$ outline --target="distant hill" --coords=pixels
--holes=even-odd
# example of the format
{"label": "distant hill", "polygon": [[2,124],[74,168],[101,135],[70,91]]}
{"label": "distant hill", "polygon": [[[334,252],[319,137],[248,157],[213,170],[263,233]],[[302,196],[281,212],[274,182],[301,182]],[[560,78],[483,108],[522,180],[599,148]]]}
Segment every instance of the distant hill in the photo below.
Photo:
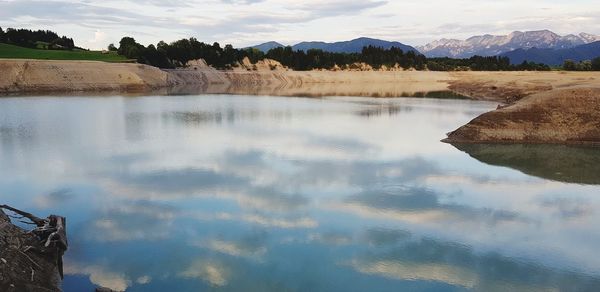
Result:
{"label": "distant hill", "polygon": [[501,56],[505,56],[509,58],[512,64],[519,64],[525,61],[548,64],[546,65],[562,65],[566,59],[570,59],[576,61],[590,60],[595,58],[600,57],[600,41],[578,46],[573,48],[565,49],[540,49],[536,48],[526,49],[519,49],[509,52],[501,54]]}
{"label": "distant hill", "polygon": [[401,43],[376,39],[368,38],[363,37],[348,41],[336,42],[332,43],[318,42],[304,42],[294,45],[292,49],[297,50],[320,49],[324,51],[332,52],[345,53],[356,53],[361,51],[363,47],[370,46],[381,47],[385,49],[388,49],[392,47],[396,47],[401,49],[406,52],[407,51],[412,51],[419,52],[415,48]]}
{"label": "distant hill", "polygon": [[584,33],[577,35],[572,34],[564,36],[561,36],[549,30],[542,30],[538,31],[528,31],[524,32],[516,31],[507,35],[484,35],[472,37],[466,40],[448,39],[443,39],[435,41],[424,46],[417,47],[417,49],[428,57],[439,57],[468,58],[475,55],[486,56],[493,56],[520,49],[529,49],[533,48],[544,49],[567,49],[597,41],[600,41],[600,36]]}
{"label": "distant hill", "polygon": [[285,46],[277,42],[271,41],[272,42],[268,42],[257,45],[251,47],[261,51],[266,52],[274,48],[280,47],[284,47]]}
{"label": "distant hill", "polygon": [[[347,53],[356,53],[361,52],[362,48],[371,45],[371,46],[380,47],[387,49],[394,47],[400,48],[404,51],[412,51],[419,52],[415,48],[401,43],[363,37],[348,41],[330,43],[324,42],[302,42],[292,46],[293,50],[301,50],[306,51],[310,49],[319,49],[330,52]],[[261,45],[253,46],[253,48],[257,48],[265,52],[275,47],[284,46],[276,42],[269,42]]]}

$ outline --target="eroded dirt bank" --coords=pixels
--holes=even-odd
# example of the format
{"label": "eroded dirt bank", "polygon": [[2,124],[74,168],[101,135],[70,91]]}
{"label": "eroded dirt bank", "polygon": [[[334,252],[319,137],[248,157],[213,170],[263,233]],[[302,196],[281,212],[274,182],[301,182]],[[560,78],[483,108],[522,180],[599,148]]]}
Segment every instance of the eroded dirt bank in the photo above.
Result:
{"label": "eroded dirt bank", "polygon": [[268,66],[262,66],[257,70],[245,69],[218,71],[200,61],[186,69],[174,70],[162,70],[141,64],[121,64],[81,61],[0,60],[0,94],[35,94],[55,92],[153,92],[176,94],[219,93],[288,96],[357,96],[380,97],[425,96],[429,92],[451,91],[469,98],[496,101],[508,106],[477,118],[467,125],[451,133],[446,141],[465,143],[485,142],[522,143],[554,143],[595,144],[600,142],[600,120],[598,104],[600,84],[600,74],[596,72],[444,72],[410,71],[315,71],[300,72],[282,69],[270,70]]}
{"label": "eroded dirt bank", "polygon": [[449,83],[453,78],[446,72],[340,72],[318,71],[302,72],[282,70],[261,70],[253,71],[241,70],[219,71],[209,67],[201,66],[177,70],[162,70],[149,66],[137,64],[122,64],[86,61],[1,60],[0,61],[0,94],[16,94],[62,92],[142,92],[174,87],[186,87],[204,93],[229,93],[314,96],[333,95],[372,96],[409,96],[415,93],[448,90]]}
{"label": "eroded dirt bank", "polygon": [[167,85],[169,74],[159,69],[149,66],[134,64],[123,64],[87,61],[44,61],[22,60],[0,60],[0,93],[9,94],[15,94],[39,92],[43,93],[60,91],[64,92],[89,91],[139,91],[163,87]]}
{"label": "eroded dirt bank", "polygon": [[573,87],[565,89],[558,89],[530,95],[509,106],[486,113],[476,118],[467,124],[448,134],[448,138],[443,141],[453,143],[544,143],[563,144],[600,145],[600,88],[590,87]]}
{"label": "eroded dirt bank", "polygon": [[542,92],[570,88],[595,87],[600,87],[600,74],[597,72],[573,72],[557,71],[545,72],[518,71],[514,72],[451,72],[453,79],[450,83],[449,89],[460,94],[476,99],[498,101],[510,104],[530,95]]}
{"label": "eroded dirt bank", "polygon": [[316,96],[338,95],[384,97],[410,96],[427,92],[452,91],[474,99],[482,99],[511,103],[531,94],[558,89],[576,87],[588,87],[600,83],[598,74],[590,72],[439,72],[417,71],[307,71],[270,70],[259,66],[259,70],[241,70],[219,71],[201,64],[186,69],[174,70],[162,70],[149,66],[137,64],[125,64],[83,61],[9,60],[0,58],[0,94],[15,94],[61,92],[139,92],[175,88],[188,88],[199,93],[228,93],[273,95]]}

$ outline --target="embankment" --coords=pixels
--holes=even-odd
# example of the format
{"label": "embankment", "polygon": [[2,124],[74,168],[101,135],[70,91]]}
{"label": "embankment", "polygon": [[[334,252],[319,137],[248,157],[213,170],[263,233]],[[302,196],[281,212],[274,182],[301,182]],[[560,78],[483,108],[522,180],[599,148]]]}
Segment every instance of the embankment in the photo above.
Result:
{"label": "embankment", "polygon": [[259,66],[259,70],[242,70],[220,71],[203,65],[193,66],[187,69],[171,70],[162,70],[147,65],[110,63],[87,61],[60,61],[0,59],[0,94],[16,94],[62,92],[145,92],[159,89],[186,88],[193,93],[225,93],[302,96],[321,96],[336,95],[386,97],[411,96],[428,92],[452,91],[474,99],[483,99],[511,103],[531,94],[563,88],[584,87],[599,83],[597,74],[586,72],[441,72],[415,71],[307,71],[271,70]]}
{"label": "embankment", "polygon": [[582,87],[572,87],[574,88],[552,90],[528,96],[511,105],[484,114],[449,134],[445,142],[454,143],[538,143],[565,144],[590,145],[600,145],[600,88]]}
{"label": "embankment", "polygon": [[498,101],[508,104],[515,102],[527,96],[538,93],[555,90],[570,88],[600,87],[600,75],[596,72],[576,72],[554,71],[542,71],[490,72],[451,72],[453,79],[450,83],[449,89],[457,93],[476,99]]}
{"label": "embankment", "polygon": [[196,94],[201,93],[221,93],[289,96],[357,96],[380,97],[424,96],[429,92],[451,91],[470,98],[497,101],[507,106],[477,118],[467,125],[451,133],[446,141],[456,143],[482,143],[486,142],[523,143],[555,143],[594,144],[600,142],[598,104],[600,85],[600,77],[597,72],[439,72],[417,71],[290,71],[278,67],[271,71],[268,66],[261,66],[257,71],[249,68],[226,71],[218,71],[199,62],[186,69],[162,70],[141,64],[123,64],[83,61],[0,60],[0,94],[34,94],[56,92],[147,92]]}
{"label": "embankment", "polygon": [[0,93],[9,94],[59,92],[100,91],[140,91],[158,88],[166,86],[169,78],[169,74],[159,69],[145,65],[110,63],[90,61],[48,61],[26,60],[0,60]]}
{"label": "embankment", "polygon": [[453,78],[446,72],[361,72],[355,71],[347,72],[312,71],[304,72],[281,70],[241,70],[219,71],[209,67],[199,66],[176,70],[162,70],[149,66],[137,64],[122,64],[86,61],[1,60],[0,61],[0,94],[18,94],[60,92],[145,92],[163,89],[174,89],[190,90],[186,93],[237,93],[242,94],[315,96],[338,95],[383,97],[408,96],[418,93],[447,90]]}

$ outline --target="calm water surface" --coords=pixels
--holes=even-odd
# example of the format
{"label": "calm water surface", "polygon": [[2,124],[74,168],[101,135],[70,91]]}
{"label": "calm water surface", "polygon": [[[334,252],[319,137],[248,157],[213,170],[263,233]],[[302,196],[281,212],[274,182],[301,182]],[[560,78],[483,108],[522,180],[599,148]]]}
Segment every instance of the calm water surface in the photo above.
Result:
{"label": "calm water surface", "polygon": [[45,216],[54,212],[68,217],[71,250],[66,254],[64,291],[91,291],[95,285],[126,291],[420,291],[504,291],[537,290],[592,291],[600,289],[600,189],[599,150],[556,146],[458,147],[438,142],[445,134],[496,105],[465,100],[336,98],[323,99],[206,95],[155,97],[37,97],[0,99],[0,197],[2,202]]}

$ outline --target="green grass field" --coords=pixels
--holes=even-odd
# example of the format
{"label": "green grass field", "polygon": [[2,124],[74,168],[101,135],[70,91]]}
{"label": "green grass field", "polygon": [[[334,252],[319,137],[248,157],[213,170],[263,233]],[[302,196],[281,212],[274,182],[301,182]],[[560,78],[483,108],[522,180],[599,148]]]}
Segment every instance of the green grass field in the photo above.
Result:
{"label": "green grass field", "polygon": [[87,60],[94,61],[117,62],[127,62],[128,60],[124,57],[119,55],[115,52],[109,52],[109,54],[103,54],[99,51],[91,51],[75,50],[71,51],[49,50],[43,50],[26,48],[7,44],[0,44],[0,58],[17,59],[29,59],[52,60]]}

